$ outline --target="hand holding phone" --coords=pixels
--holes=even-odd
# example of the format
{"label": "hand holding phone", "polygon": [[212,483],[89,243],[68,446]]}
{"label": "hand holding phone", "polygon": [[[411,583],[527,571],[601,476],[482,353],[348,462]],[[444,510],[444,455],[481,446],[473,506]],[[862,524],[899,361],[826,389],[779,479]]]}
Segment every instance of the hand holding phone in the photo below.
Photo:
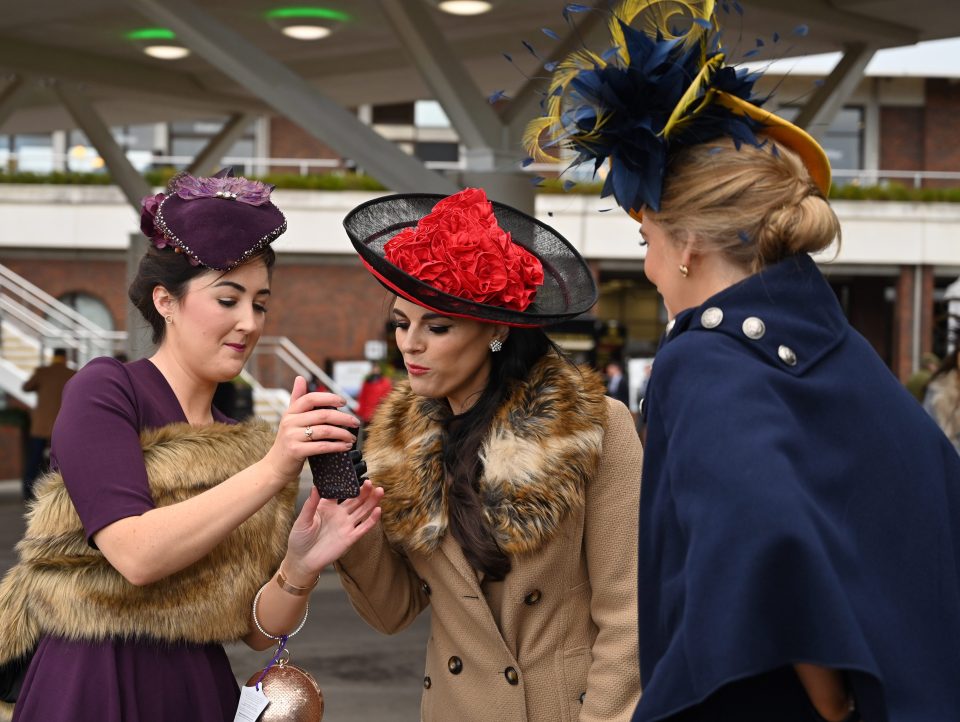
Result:
{"label": "hand holding phone", "polygon": [[322,498],[342,500],[349,498],[354,498],[359,495],[362,482],[358,475],[349,451],[314,455],[307,458],[312,474],[313,482]]}

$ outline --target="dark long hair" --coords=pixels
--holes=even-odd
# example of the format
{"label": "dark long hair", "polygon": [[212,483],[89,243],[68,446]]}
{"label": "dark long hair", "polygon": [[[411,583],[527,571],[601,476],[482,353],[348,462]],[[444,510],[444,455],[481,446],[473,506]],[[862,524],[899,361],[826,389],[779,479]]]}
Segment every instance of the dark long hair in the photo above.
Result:
{"label": "dark long hair", "polygon": [[549,353],[563,354],[541,329],[511,329],[500,353],[493,353],[489,381],[473,406],[463,414],[453,416],[443,400],[436,400],[444,429],[444,443],[443,460],[449,483],[449,521],[451,533],[471,565],[491,580],[502,580],[511,569],[510,559],[499,547],[482,515],[482,504],[478,491],[478,482],[483,470],[480,458],[480,450],[496,412],[518,382],[525,380],[536,363]]}

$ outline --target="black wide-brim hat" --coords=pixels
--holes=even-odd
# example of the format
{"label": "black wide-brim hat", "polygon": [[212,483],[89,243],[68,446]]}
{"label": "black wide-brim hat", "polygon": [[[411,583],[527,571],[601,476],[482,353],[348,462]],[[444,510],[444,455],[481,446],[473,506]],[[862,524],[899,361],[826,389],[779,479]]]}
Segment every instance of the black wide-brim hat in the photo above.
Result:
{"label": "black wide-brim hat", "polygon": [[415,227],[446,196],[434,194],[396,194],[368,201],[351,210],[343,221],[347,234],[368,270],[390,291],[416,304],[443,315],[517,327],[535,327],[551,325],[584,313],[594,306],[598,298],[598,291],[592,272],[584,260],[568,241],[554,229],[533,217],[502,203],[491,201],[497,224],[511,234],[512,240],[535,256],[542,263],[544,279],[531,304],[522,311],[473,301],[443,292],[412,276],[385,259],[384,245],[404,229]]}

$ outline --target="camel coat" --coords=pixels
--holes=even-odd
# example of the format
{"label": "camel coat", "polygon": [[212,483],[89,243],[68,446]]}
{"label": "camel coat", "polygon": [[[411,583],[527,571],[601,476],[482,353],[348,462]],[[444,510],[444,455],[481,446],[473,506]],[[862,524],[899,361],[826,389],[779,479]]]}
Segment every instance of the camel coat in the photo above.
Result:
{"label": "camel coat", "polygon": [[[622,403],[604,397],[602,382],[561,362],[549,361],[531,381],[525,396],[509,399],[484,446],[484,474],[479,487],[488,523],[500,545],[511,557],[512,568],[496,594],[485,595],[477,574],[446,527],[444,482],[431,478],[439,445],[434,422],[412,417],[419,405],[406,386],[394,392],[379,415],[365,449],[373,481],[386,487],[382,523],[356,544],[335,566],[357,612],[375,629],[390,635],[406,627],[429,605],[431,609],[431,633],[427,647],[420,718],[428,722],[552,722],[629,720],[639,696],[637,616],[637,526],[642,451],[631,416]],[[533,399],[556,412],[538,420],[535,435],[516,417]],[[396,483],[390,476],[403,471],[415,477],[413,484]],[[586,473],[580,480],[571,469]]]}

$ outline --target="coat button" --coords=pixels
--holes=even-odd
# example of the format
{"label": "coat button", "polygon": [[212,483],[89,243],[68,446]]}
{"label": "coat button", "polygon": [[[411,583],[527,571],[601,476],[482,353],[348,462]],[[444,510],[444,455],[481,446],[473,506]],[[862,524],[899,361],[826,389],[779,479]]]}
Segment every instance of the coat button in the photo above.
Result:
{"label": "coat button", "polygon": [[431,680],[429,676],[425,676],[423,680],[423,687],[426,689],[430,689],[431,685]]}
{"label": "coat button", "polygon": [[723,311],[718,307],[709,307],[701,314],[701,324],[704,328],[711,329],[715,328],[720,325],[723,319]]}
{"label": "coat button", "polygon": [[515,686],[519,684],[519,675],[516,669],[512,667],[507,667],[504,672],[504,675],[509,684]]}
{"label": "coat button", "polygon": [[789,366],[794,367],[797,363],[797,357],[794,351],[789,347],[785,345],[780,345],[778,349],[778,355],[782,362]]}
{"label": "coat button", "polygon": [[455,675],[460,674],[463,668],[462,660],[456,656],[452,656],[448,661],[448,669],[451,673]]}
{"label": "coat button", "polygon": [[423,593],[428,596],[431,594],[431,589],[429,585],[425,580],[421,580],[420,586]]}
{"label": "coat button", "polygon": [[536,604],[541,600],[541,591],[536,589],[526,595],[524,599],[524,603],[529,606]]}
{"label": "coat button", "polygon": [[765,332],[765,324],[760,318],[751,316],[747,318],[743,321],[742,328],[744,335],[753,340],[758,340],[764,336]]}
{"label": "coat button", "polygon": [[585,691],[579,695],[579,700],[580,704],[583,704],[585,699]]}

